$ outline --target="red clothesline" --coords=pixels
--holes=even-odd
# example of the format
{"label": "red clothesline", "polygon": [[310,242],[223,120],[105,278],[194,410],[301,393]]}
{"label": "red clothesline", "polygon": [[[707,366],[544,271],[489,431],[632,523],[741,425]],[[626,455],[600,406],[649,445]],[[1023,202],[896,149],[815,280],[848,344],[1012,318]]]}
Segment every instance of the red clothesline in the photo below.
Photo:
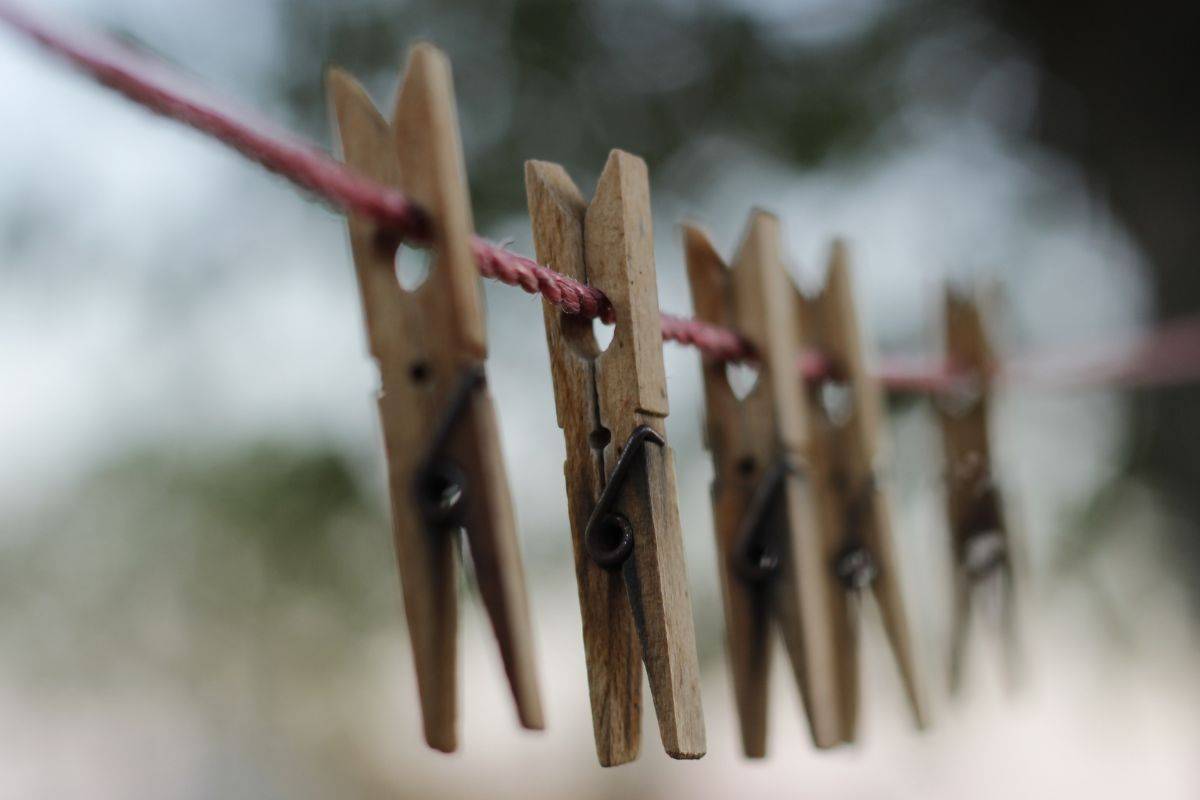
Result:
{"label": "red clothesline", "polygon": [[[396,230],[406,241],[418,245],[428,243],[427,217],[403,193],[368,179],[340,163],[316,145],[300,139],[247,112],[234,113],[229,106],[183,80],[159,61],[135,52],[108,37],[74,29],[0,1],[0,19],[49,50],[67,59],[99,82],[152,111],[203,132],[344,211],[365,215]],[[1129,385],[1160,385],[1200,380],[1200,317],[1179,321],[1150,332],[1133,342],[1082,351],[1055,351],[1007,360],[995,369],[999,378],[1051,385],[1071,386],[1117,383]],[[470,245],[481,275],[541,295],[567,313],[613,322],[614,309],[603,293],[476,235]],[[734,331],[694,319],[661,313],[662,338],[699,349],[706,359],[736,361],[754,357],[751,346]],[[964,378],[947,361],[890,360],[875,370],[882,383],[892,391],[933,392],[950,390]],[[805,353],[797,365],[806,378],[820,378],[828,375],[828,365],[819,353]]]}

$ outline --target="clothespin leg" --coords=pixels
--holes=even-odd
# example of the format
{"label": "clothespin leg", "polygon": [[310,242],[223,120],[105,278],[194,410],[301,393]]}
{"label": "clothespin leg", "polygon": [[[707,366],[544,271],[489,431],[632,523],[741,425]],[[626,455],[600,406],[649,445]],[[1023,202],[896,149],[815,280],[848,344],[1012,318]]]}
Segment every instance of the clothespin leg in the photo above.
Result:
{"label": "clothespin leg", "polygon": [[837,606],[826,581],[819,578],[831,565],[814,530],[816,523],[813,514],[816,504],[809,478],[796,477],[789,480],[785,492],[785,501],[793,518],[811,520],[813,525],[804,529],[792,528],[786,532],[791,538],[790,545],[780,549],[779,578],[772,582],[773,605],[780,629],[802,696],[814,744],[821,749],[834,747],[843,742],[841,716],[845,704],[841,692],[840,657],[846,652],[831,626]]}
{"label": "clothespin leg", "polygon": [[[426,741],[430,747],[445,752],[457,750],[457,636],[458,624],[459,549],[457,535],[430,536],[414,508],[412,497],[412,471],[401,466],[404,459],[389,457],[389,478],[394,537],[407,622],[413,653]],[[412,408],[397,394],[380,396],[381,417],[387,419],[410,413]],[[389,446],[388,453],[396,452]]]}
{"label": "clothespin leg", "polygon": [[1015,691],[1020,684],[1023,670],[1023,643],[1020,636],[1019,613],[1015,583],[1015,567],[1011,560],[1003,566],[999,578],[1001,585],[1000,631],[1004,649],[1006,683],[1009,691]]}
{"label": "clothespin leg", "polygon": [[[743,541],[745,509],[750,505],[755,484],[736,475],[719,474],[713,486],[715,528],[725,614],[726,640],[744,755],[749,758],[762,758],[766,756],[770,670],[769,648],[771,620],[771,588],[769,582],[749,580],[744,573],[746,565],[738,563],[740,559],[757,556],[773,560],[774,554],[746,553]],[[776,531],[786,527],[786,519],[778,503],[764,523]],[[693,258],[689,254],[689,268]]]}
{"label": "clothespin leg", "polygon": [[504,463],[495,447],[479,447],[477,443],[498,441],[499,436],[492,398],[485,390],[476,394],[467,425],[463,425],[462,440],[471,450],[469,457],[473,473],[493,475],[493,479],[484,483],[478,490],[490,493],[490,497],[467,505],[465,526],[479,590],[497,639],[503,663],[517,707],[519,719],[523,727],[534,730],[545,728],[533,654],[533,638],[522,562],[513,528],[497,526],[496,519],[513,519]]}
{"label": "clothespin leg", "polygon": [[949,678],[951,694],[957,695],[961,692],[964,680],[968,636],[971,626],[971,597],[972,589],[969,579],[956,569],[953,581],[953,605],[950,647]]}
{"label": "clothespin leg", "polygon": [[885,502],[881,492],[875,491],[872,498],[874,524],[870,527],[873,533],[871,549],[880,555],[880,562],[889,567],[880,569],[871,588],[880,611],[883,627],[896,663],[907,700],[917,728],[924,729],[928,723],[922,688],[918,675],[915,653],[901,586],[896,575],[898,561]]}
{"label": "clothespin leg", "polygon": [[861,623],[863,598],[857,594],[843,593],[845,603],[841,608],[846,614],[845,624],[837,627],[835,638],[838,653],[839,669],[839,685],[841,729],[841,741],[847,744],[857,742],[861,692],[861,651],[860,644],[862,633]]}
{"label": "clothespin leg", "polygon": [[[636,538],[632,556],[623,569],[628,594],[665,751],[673,758],[694,759],[705,755],[706,745],[700,701],[700,683],[693,622],[685,575],[677,566],[684,562],[677,507],[675,503],[673,454],[666,447],[647,447],[645,465],[630,476],[629,501],[618,506],[633,526]],[[655,474],[664,475],[671,488],[664,492],[661,484],[646,477]]]}

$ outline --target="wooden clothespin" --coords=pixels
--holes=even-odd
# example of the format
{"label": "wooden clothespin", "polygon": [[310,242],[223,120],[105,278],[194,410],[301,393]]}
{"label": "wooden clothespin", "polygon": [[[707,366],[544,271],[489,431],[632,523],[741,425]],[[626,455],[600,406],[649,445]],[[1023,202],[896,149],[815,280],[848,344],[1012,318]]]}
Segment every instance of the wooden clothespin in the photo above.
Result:
{"label": "wooden clothespin", "polygon": [[831,568],[822,573],[830,594],[840,689],[841,739],[847,743],[856,740],[860,694],[859,637],[860,604],[867,589],[874,596],[914,719],[920,729],[927,724],[913,645],[908,623],[889,510],[878,470],[881,434],[885,424],[880,386],[867,369],[844,242],[834,241],[824,286],[820,294],[802,301],[802,320],[806,344],[821,354],[829,372],[827,381],[809,383],[805,395],[815,434],[811,454],[824,518],[825,553]]}
{"label": "wooden clothespin", "polygon": [[840,711],[828,582],[823,578],[830,568],[821,531],[824,518],[815,505],[809,454],[815,434],[797,364],[801,332],[797,304],[798,293],[782,266],[779,224],[775,217],[757,210],[751,217],[733,267],[728,269],[704,232],[695,226],[684,225],[686,259],[697,318],[734,329],[750,342],[758,357],[758,376],[753,388],[740,401],[729,384],[725,363],[705,360],[703,369],[706,403],[706,442],[716,464],[712,496],[730,656],[744,752],[756,759],[766,754],[770,622],[777,622],[804,700],[813,740],[819,748],[833,747],[841,741]]}
{"label": "wooden clothespin", "polygon": [[528,606],[512,508],[492,400],[485,380],[486,337],[478,275],[469,247],[472,224],[448,60],[429,44],[412,48],[390,127],[359,84],[343,71],[333,69],[327,82],[346,163],[371,178],[402,190],[428,213],[432,244],[430,272],[425,282],[411,292],[400,287],[394,261],[401,242],[395,233],[362,216],[351,216],[349,225],[370,350],[379,365],[382,386],[378,400],[386,448],[394,534],[428,745],[448,753],[456,749],[458,531],[465,528],[481,595],[493,625],[523,727],[543,728]]}
{"label": "wooden clothespin", "polygon": [[961,687],[967,636],[979,589],[991,586],[998,596],[998,622],[1008,654],[1010,675],[1015,668],[1016,616],[1012,543],[993,467],[989,429],[991,390],[995,361],[976,300],[948,288],[945,309],[945,337],[949,365],[960,379],[954,389],[938,396],[935,403],[943,437],[945,463],[947,512],[951,537],[954,601],[949,674],[952,691]]}
{"label": "wooden clothespin", "polygon": [[589,320],[568,316],[547,302],[544,307],[558,418],[566,440],[565,472],[597,753],[602,766],[616,765],[636,759],[640,742],[641,664],[645,664],[665,750],[674,758],[697,759],[705,753],[698,661],[677,504],[673,455],[666,443],[665,420],[668,409],[654,263],[647,169],[642,159],[616,150],[609,156],[590,206],[560,165],[534,161],[526,163],[527,194],[538,259],[606,294],[616,312],[615,332],[607,349],[600,351]]}

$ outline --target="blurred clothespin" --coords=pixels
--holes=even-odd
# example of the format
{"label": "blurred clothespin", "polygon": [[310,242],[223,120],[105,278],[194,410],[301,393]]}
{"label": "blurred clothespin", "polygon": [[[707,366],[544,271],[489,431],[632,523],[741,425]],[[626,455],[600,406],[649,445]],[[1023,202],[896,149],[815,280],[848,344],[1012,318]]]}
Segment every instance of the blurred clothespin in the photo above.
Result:
{"label": "blurred clothespin", "polygon": [[976,299],[948,288],[945,309],[945,338],[948,362],[958,378],[951,389],[936,396],[936,408],[942,431],[945,463],[947,511],[951,536],[954,602],[950,655],[950,681],[953,692],[961,687],[968,629],[981,591],[989,591],[1005,649],[1010,680],[1014,675],[1016,654],[1016,610],[1013,580],[1013,547],[993,467],[989,429],[991,390],[995,361]]}
{"label": "blurred clothespin", "polygon": [[821,575],[829,591],[840,693],[841,740],[850,743],[856,740],[860,696],[859,623],[863,598],[868,590],[874,596],[911,711],[919,728],[926,724],[913,644],[907,616],[889,510],[878,469],[884,412],[879,384],[867,368],[844,242],[834,241],[824,287],[818,295],[800,301],[805,343],[823,356],[828,373],[825,380],[808,384],[805,395],[815,435],[810,453],[821,512],[827,570]]}
{"label": "blurred clothespin", "polygon": [[526,186],[538,260],[605,293],[616,311],[615,331],[607,349],[600,350],[590,320],[568,316],[547,302],[544,311],[559,423],[566,439],[565,473],[597,753],[601,764],[608,767],[636,759],[640,744],[641,664],[645,663],[664,747],[673,758],[697,759],[705,753],[698,661],[677,505],[674,460],[664,434],[668,408],[654,264],[647,169],[641,158],[613,150],[602,173],[592,203],[587,203],[562,166],[536,161],[526,163]]}
{"label": "blurred clothespin", "polygon": [[466,529],[479,590],[492,622],[523,727],[543,728],[523,570],[493,404],[485,379],[486,337],[479,280],[469,246],[472,224],[448,60],[436,48],[420,44],[412,49],[389,126],[359,84],[339,69],[329,73],[328,87],[345,160],[366,176],[402,190],[429,214],[431,248],[428,279],[412,291],[401,288],[394,265],[401,238],[366,217],[351,216],[349,225],[370,350],[379,365],[382,386],[378,399],[387,456],[394,534],[428,745],[441,751],[457,749],[457,614],[459,530]]}
{"label": "blurred clothespin", "polygon": [[805,401],[803,379],[798,370],[801,333],[796,289],[782,266],[779,224],[775,217],[757,210],[751,217],[732,269],[727,267],[700,228],[684,226],[686,259],[697,318],[736,330],[754,346],[758,371],[754,387],[740,400],[729,383],[725,363],[705,360],[703,369],[706,403],[706,441],[716,468],[712,494],[728,643],[744,751],[749,758],[766,755],[770,623],[776,620],[804,700],[812,736],[818,747],[832,747],[842,741],[837,667],[831,618],[830,565],[821,532],[828,519],[817,511],[809,453],[815,436],[814,421]]}

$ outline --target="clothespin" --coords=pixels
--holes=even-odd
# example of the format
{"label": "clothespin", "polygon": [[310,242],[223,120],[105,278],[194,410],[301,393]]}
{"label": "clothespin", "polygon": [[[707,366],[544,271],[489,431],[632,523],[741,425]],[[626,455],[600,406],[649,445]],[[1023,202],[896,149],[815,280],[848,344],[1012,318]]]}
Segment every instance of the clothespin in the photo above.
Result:
{"label": "clothespin", "polygon": [[815,434],[811,453],[822,509],[828,514],[822,527],[828,563],[833,567],[822,574],[829,588],[840,689],[841,740],[849,743],[856,740],[860,696],[859,629],[860,606],[868,589],[874,597],[916,726],[923,729],[926,721],[887,500],[877,467],[880,456],[881,432],[885,424],[881,391],[867,368],[844,242],[836,241],[831,250],[825,285],[819,294],[801,301],[805,343],[820,353],[830,374],[824,382],[808,384],[805,395]]}
{"label": "clothespin", "polygon": [[486,337],[478,275],[469,248],[472,224],[448,60],[429,44],[412,48],[389,126],[358,82],[340,70],[331,71],[327,84],[346,162],[370,178],[401,189],[428,213],[432,246],[428,279],[411,292],[400,287],[394,261],[402,242],[395,233],[362,216],[351,216],[349,225],[370,350],[379,367],[382,387],[378,399],[387,457],[393,526],[427,742],[433,748],[448,752],[456,750],[457,613],[459,530],[465,529],[481,596],[493,625],[522,726],[532,729],[543,728],[523,570],[493,404],[485,379]]}
{"label": "clothespin", "polygon": [[654,263],[647,169],[642,159],[620,151],[611,152],[590,205],[561,166],[536,160],[526,163],[526,187],[538,260],[603,292],[611,300],[616,316],[614,335],[607,349],[600,351],[589,320],[568,316],[547,302],[544,311],[558,417],[566,442],[565,473],[597,753],[603,767],[635,760],[640,744],[641,664],[645,665],[665,750],[672,758],[695,759],[705,753],[698,661],[677,505],[674,460],[666,441],[665,420],[668,409]]}
{"label": "clothespin", "polygon": [[935,404],[943,436],[947,509],[951,537],[954,601],[949,670],[951,689],[956,692],[961,686],[967,636],[979,592],[990,588],[995,594],[998,622],[1009,659],[1010,677],[1015,668],[1016,616],[1012,543],[991,458],[989,423],[992,379],[995,361],[976,300],[949,288],[946,295],[945,334],[948,362],[959,379],[951,390],[936,397]]}
{"label": "clothespin", "polygon": [[821,530],[826,520],[816,507],[809,454],[815,436],[813,419],[804,399],[803,379],[797,368],[801,333],[796,290],[782,265],[779,225],[775,217],[760,211],[753,212],[732,268],[727,267],[704,232],[695,226],[684,225],[686,259],[697,318],[738,331],[752,346],[758,357],[758,375],[753,388],[740,400],[731,388],[724,362],[704,361],[703,370],[706,404],[706,442],[716,464],[712,497],[730,657],[744,752],[750,758],[764,757],[766,750],[769,664],[768,641],[771,620],[777,622],[805,703],[811,735],[818,748],[832,747],[841,741],[839,686],[830,612],[831,596],[825,575],[830,569]]}

